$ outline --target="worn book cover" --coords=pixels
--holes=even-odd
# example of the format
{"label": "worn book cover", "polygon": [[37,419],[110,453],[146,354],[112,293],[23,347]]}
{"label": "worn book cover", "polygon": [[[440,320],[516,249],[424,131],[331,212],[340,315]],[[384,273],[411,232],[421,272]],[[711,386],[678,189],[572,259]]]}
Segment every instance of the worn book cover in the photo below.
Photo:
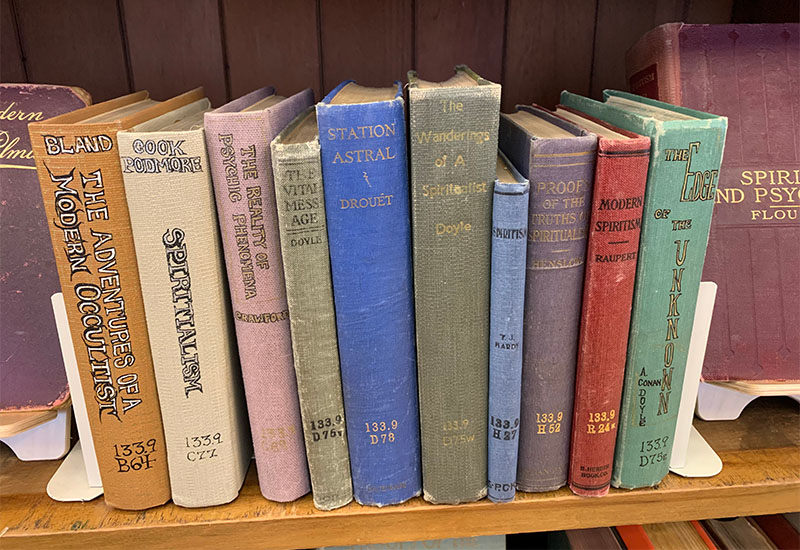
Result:
{"label": "worn book cover", "polygon": [[501,87],[480,77],[465,66],[458,66],[453,77],[441,83],[422,81],[415,72],[409,73],[409,115],[414,276],[419,384],[424,498],[435,503],[456,503],[478,500],[487,494],[488,379],[490,291],[492,190],[496,171],[498,122]]}
{"label": "worn book cover", "polygon": [[511,502],[515,495],[520,422],[520,400],[522,369],[522,356],[523,310],[525,286],[529,191],[529,183],[503,155],[499,152],[493,196],[491,268],[489,383],[488,498],[496,502]]}
{"label": "worn book cover", "polygon": [[173,503],[180,506],[195,507],[225,504],[237,497],[252,457],[252,450],[223,257],[203,128],[203,113],[211,108],[208,99],[202,99],[119,133],[119,153],[138,264],[166,440]]}
{"label": "worn book cover", "polygon": [[0,89],[0,246],[3,276],[0,280],[0,346],[0,411],[50,409],[63,404],[70,396],[50,298],[55,293],[60,291],[57,271],[28,131],[28,124],[84,107],[91,102],[89,95],[80,88],[34,84],[1,84]]}
{"label": "worn book cover", "polygon": [[207,147],[225,258],[237,340],[260,488],[265,498],[282,502],[295,500],[309,491],[310,487],[292,353],[289,315],[280,245],[270,143],[298,114],[313,103],[313,93],[309,88],[288,98],[275,95],[273,87],[266,87],[255,91],[205,114],[204,121]]}
{"label": "worn book cover", "polygon": [[610,484],[624,374],[642,214],[650,151],[650,139],[611,125],[563,106],[558,106],[556,114],[597,135],[598,143],[593,195],[591,206],[575,384],[574,408],[571,439],[569,484],[572,491],[583,496],[601,496],[607,493]]}
{"label": "worn book cover", "polygon": [[161,103],[150,100],[146,91],[132,94],[28,125],[74,347],[106,502],[115,508],[142,509],[162,504],[171,498],[165,443],[129,213],[122,177],[116,133],[203,98],[203,92],[200,88]]}
{"label": "worn book cover", "polygon": [[727,121],[724,117],[692,110],[617,91],[604,91],[605,103],[566,92],[561,95],[561,104],[652,139],[645,195],[622,400],[612,478],[614,487],[633,488],[657,485],[668,471],[699,286],[724,145]]}
{"label": "worn book cover", "polygon": [[342,379],[354,496],[359,503],[380,506],[402,502],[420,494],[421,482],[411,251],[404,101],[399,83],[387,88],[361,87],[351,80],[340,84],[317,105],[322,170]]}
{"label": "worn book cover", "polygon": [[702,280],[714,281],[718,288],[702,374],[704,379],[717,381],[732,380],[800,381],[800,233],[800,119],[797,115],[800,111],[800,26],[796,23],[748,25],[689,25],[673,23],[660,26],[643,36],[625,57],[630,90],[640,95],[728,117],[729,126]]}
{"label": "worn book cover", "polygon": [[348,504],[353,497],[337,339],[319,140],[315,108],[310,106],[272,141],[271,146],[281,245],[291,328],[293,355],[313,499],[316,508],[330,510]]}
{"label": "worn book cover", "polygon": [[524,313],[522,392],[522,418],[517,483],[518,490],[533,492],[554,490],[566,484],[567,480],[576,365],[587,235],[597,146],[596,136],[536,106],[517,106],[516,113],[500,115],[500,148],[529,180],[531,185],[528,228],[527,271]]}

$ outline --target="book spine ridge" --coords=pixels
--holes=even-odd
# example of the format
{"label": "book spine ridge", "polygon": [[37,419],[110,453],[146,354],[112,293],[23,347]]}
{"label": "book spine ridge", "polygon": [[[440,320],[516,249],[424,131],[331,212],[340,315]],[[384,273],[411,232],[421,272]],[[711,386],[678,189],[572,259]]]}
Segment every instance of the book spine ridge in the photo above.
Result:
{"label": "book spine ridge", "polygon": [[495,183],[493,201],[490,318],[488,480],[488,497],[495,502],[509,502],[514,499],[516,479],[520,421],[520,401],[522,370],[522,353],[523,313],[528,220],[529,183]]}
{"label": "book spine ridge", "polygon": [[[343,393],[354,497],[358,503],[377,506],[399,503],[419,494],[421,490],[414,320],[412,285],[405,122],[403,100],[399,98],[391,101],[348,105],[317,104],[320,147]],[[367,127],[373,131],[356,147],[338,130],[345,128],[360,132]],[[365,162],[366,149],[372,160]]]}
{"label": "book spine ridge", "polygon": [[[417,319],[417,338],[423,474],[426,501],[439,503],[457,503],[478,500],[487,494],[488,396],[489,328],[486,317],[490,309],[491,230],[492,192],[496,171],[500,86],[492,84],[472,88],[432,89],[410,88],[410,128],[414,249],[414,289]],[[447,328],[454,318],[459,320],[459,331]],[[462,140],[448,140],[448,135],[466,137]]]}
{"label": "book spine ridge", "polygon": [[[129,215],[118,155],[117,133],[119,126],[114,124],[85,126],[65,124],[31,124],[29,128],[46,212],[58,270],[87,406],[106,502],[116,508],[138,510],[160,505],[171,498],[164,436]],[[97,145],[97,151],[74,152],[77,143]]]}
{"label": "book spine ridge", "polygon": [[280,135],[272,144],[275,184],[292,338],[293,355],[314,505],[321,510],[331,510],[349,503],[353,497],[343,401],[329,256],[319,142],[288,144],[279,143]]}
{"label": "book spine ridge", "polygon": [[205,116],[207,146],[222,238],[249,418],[261,492],[268,499],[280,502],[294,501],[311,490],[303,439],[302,425],[293,360],[288,308],[278,232],[277,211],[269,143],[302,110],[311,104],[311,94],[302,92],[261,113],[209,112]]}

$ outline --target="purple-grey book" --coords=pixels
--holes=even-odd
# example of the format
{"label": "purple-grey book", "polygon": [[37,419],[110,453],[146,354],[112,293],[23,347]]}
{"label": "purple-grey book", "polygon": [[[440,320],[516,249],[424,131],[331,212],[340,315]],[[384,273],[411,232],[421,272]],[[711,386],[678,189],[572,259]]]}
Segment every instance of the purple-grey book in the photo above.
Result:
{"label": "purple-grey book", "polygon": [[81,108],[91,103],[90,96],[82,89],[63,86],[31,84],[1,84],[0,89],[0,243],[2,270],[0,277],[0,388],[0,411],[21,410],[42,410],[58,407],[70,396],[50,297],[61,290],[28,130],[28,124]]}
{"label": "purple-grey book", "polygon": [[549,491],[564,486],[567,481],[570,439],[586,245],[596,155],[597,137],[539,107],[519,106],[514,114],[501,114],[499,142],[501,150],[530,182],[530,191],[524,315],[521,417],[516,489],[529,492]]}

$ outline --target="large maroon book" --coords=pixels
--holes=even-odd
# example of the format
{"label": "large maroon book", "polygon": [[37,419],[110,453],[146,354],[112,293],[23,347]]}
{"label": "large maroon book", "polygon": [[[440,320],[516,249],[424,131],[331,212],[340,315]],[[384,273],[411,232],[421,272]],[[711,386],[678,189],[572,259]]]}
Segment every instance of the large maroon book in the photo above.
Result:
{"label": "large maroon book", "polygon": [[626,66],[631,92],[728,117],[728,131],[702,280],[717,282],[718,289],[702,376],[707,380],[800,380],[800,222],[800,90],[800,25],[795,23],[750,25],[690,25],[672,22],[647,32],[626,55]]}
{"label": "large maroon book", "polygon": [[38,410],[58,407],[70,396],[50,296],[61,291],[50,236],[28,131],[28,124],[84,107],[91,102],[89,95],[82,89],[68,87],[32,84],[1,84],[0,89],[0,244],[2,267],[0,271],[0,376],[0,410]]}
{"label": "large maroon book", "polygon": [[598,119],[563,106],[558,106],[556,114],[598,136],[597,155],[586,258],[576,374],[570,457],[569,486],[574,493],[584,496],[601,496],[606,494],[610,486],[624,376],[642,216],[650,153],[650,138],[615,127]]}

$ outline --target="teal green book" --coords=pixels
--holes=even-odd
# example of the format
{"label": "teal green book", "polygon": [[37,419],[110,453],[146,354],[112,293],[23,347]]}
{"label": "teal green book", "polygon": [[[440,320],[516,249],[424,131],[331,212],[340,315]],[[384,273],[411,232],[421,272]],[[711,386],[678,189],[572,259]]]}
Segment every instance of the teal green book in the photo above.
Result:
{"label": "teal green book", "polygon": [[650,162],[645,194],[624,386],[612,478],[612,486],[630,489],[657,485],[668,472],[698,292],[706,250],[727,126],[726,118],[608,89],[604,94],[605,103],[562,91],[561,103],[619,127],[651,138]]}

